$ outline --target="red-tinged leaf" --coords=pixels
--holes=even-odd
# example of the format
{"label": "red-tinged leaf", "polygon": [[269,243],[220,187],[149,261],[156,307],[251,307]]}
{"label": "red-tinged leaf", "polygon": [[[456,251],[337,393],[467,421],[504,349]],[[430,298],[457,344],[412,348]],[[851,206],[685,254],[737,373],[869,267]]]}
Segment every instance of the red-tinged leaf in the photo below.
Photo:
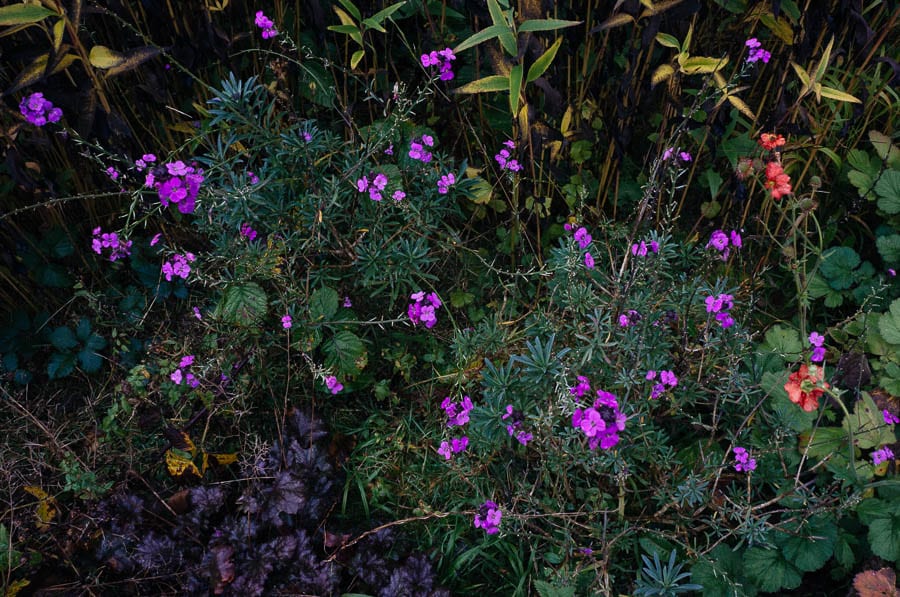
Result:
{"label": "red-tinged leaf", "polygon": [[858,592],[860,597],[898,597],[899,593],[896,587],[896,576],[894,570],[887,568],[883,568],[877,571],[870,570],[862,572],[856,575],[853,582],[854,589]]}

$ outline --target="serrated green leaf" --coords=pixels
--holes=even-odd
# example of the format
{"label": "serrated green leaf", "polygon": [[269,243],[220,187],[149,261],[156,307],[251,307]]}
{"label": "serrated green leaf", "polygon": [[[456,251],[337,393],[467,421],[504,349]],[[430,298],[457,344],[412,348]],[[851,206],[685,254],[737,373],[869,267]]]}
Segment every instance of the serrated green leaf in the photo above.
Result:
{"label": "serrated green leaf", "polygon": [[544,74],[554,59],[562,42],[563,38],[559,37],[529,68],[525,82],[529,83],[534,81]]}
{"label": "serrated green leaf", "polygon": [[76,327],[75,333],[78,339],[82,342],[86,342],[89,337],[90,337],[92,330],[91,324],[89,319],[85,317],[82,317]]}
{"label": "serrated green leaf", "polygon": [[894,513],[890,513],[886,516],[877,518],[869,524],[868,540],[873,553],[878,556],[896,563],[900,563],[900,515]]}
{"label": "serrated green leaf", "polygon": [[885,263],[889,264],[900,263],[900,234],[891,234],[876,238],[876,246],[878,251]]}
{"label": "serrated green leaf", "polygon": [[820,460],[827,458],[838,452],[847,450],[848,434],[844,429],[837,427],[817,427],[808,432],[800,433],[798,449],[801,453],[806,453],[808,457]]}
{"label": "serrated green leaf", "polygon": [[858,542],[855,536],[845,531],[839,527],[837,537],[834,548],[834,558],[843,568],[850,569],[855,564],[856,558],[853,548]]}
{"label": "serrated green leaf", "polygon": [[802,576],[798,569],[790,562],[786,560],[779,550],[755,547],[748,550],[744,557],[744,573],[764,592],[774,592],[784,589],[793,589],[800,586]]}
{"label": "serrated green leaf", "polygon": [[323,350],[325,354],[325,365],[336,370],[338,377],[350,376],[359,374],[366,364],[366,348],[361,339],[350,331],[343,330],[338,332],[324,344]]}
{"label": "serrated green leaf", "polygon": [[851,287],[853,283],[853,270],[860,265],[861,260],[856,251],[849,247],[834,247],[829,249],[824,253],[822,262],[819,269],[820,274],[827,280],[830,287],[835,290],[845,290]]}
{"label": "serrated green leaf", "polygon": [[891,304],[888,312],[882,314],[878,319],[878,330],[881,336],[887,343],[895,345],[900,345],[900,299],[895,299]]}
{"label": "serrated green leaf", "polygon": [[885,170],[878,179],[874,186],[874,190],[878,196],[878,208],[891,215],[900,213],[900,171],[892,170]]}
{"label": "serrated green leaf", "polygon": [[310,297],[309,302],[309,313],[311,322],[327,321],[334,317],[339,307],[339,297],[337,292],[329,287],[325,286],[314,291]]}
{"label": "serrated green leaf", "polygon": [[535,580],[533,583],[536,590],[540,597],[574,597],[575,593],[575,589],[574,586],[562,587],[558,587],[548,582],[541,580]]}
{"label": "serrated green leaf", "polygon": [[810,518],[804,523],[800,523],[786,527],[785,532],[776,534],[776,542],[780,547],[785,559],[799,570],[805,572],[815,571],[821,568],[832,556],[837,535],[837,528],[836,523],[830,515],[817,515]]}
{"label": "serrated green leaf", "polygon": [[88,348],[85,348],[77,353],[77,359],[82,370],[86,373],[94,373],[100,370],[102,363],[102,357],[93,350]]}
{"label": "serrated green leaf", "polygon": [[51,343],[57,350],[64,351],[69,350],[77,346],[78,342],[75,335],[71,329],[65,326],[61,326],[54,329],[49,338]]}
{"label": "serrated green leaf", "polygon": [[247,325],[255,323],[264,317],[267,311],[267,296],[265,292],[257,283],[250,283],[233,285],[226,288],[215,310],[215,316],[225,322],[241,325]]}
{"label": "serrated green leaf", "polygon": [[461,308],[472,303],[475,297],[474,294],[459,290],[453,290],[450,295],[450,302],[452,307],[457,308]]}
{"label": "serrated green leaf", "polygon": [[862,449],[879,447],[885,444],[893,443],[896,439],[892,430],[884,422],[881,410],[875,404],[871,396],[866,392],[862,392],[860,398],[857,402],[852,413],[843,420],[842,427],[845,431],[852,432],[855,444]]}
{"label": "serrated green leaf", "polygon": [[803,345],[798,331],[792,328],[778,324],[774,326],[767,331],[761,349],[775,352],[787,360],[796,360],[801,354],[803,350]]}
{"label": "serrated green leaf", "polygon": [[7,6],[0,7],[0,26],[7,26],[31,24],[42,20],[57,13],[42,7],[38,4],[29,4],[18,3]]}
{"label": "serrated green leaf", "polygon": [[48,374],[51,379],[59,379],[70,375],[75,368],[76,356],[71,353],[64,353],[56,352],[51,355],[47,369]]}

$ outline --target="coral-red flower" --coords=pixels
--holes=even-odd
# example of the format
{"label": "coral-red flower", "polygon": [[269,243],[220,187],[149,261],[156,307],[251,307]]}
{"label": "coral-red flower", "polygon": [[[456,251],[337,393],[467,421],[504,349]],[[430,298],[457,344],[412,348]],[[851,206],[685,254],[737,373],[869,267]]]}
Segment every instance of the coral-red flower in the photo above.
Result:
{"label": "coral-red flower", "polygon": [[791,194],[792,190],[789,177],[784,171],[782,167],[778,162],[773,161],[766,164],[766,178],[765,187],[771,190],[773,199],[779,199],[783,196]]}
{"label": "coral-red flower", "polygon": [[771,151],[786,144],[786,139],[781,135],[766,133],[760,135],[759,143],[766,151]]}
{"label": "coral-red flower", "polygon": [[818,408],[818,398],[830,387],[824,380],[824,368],[820,366],[802,364],[798,370],[790,375],[784,387],[788,394],[790,400],[801,407],[804,411],[811,412]]}

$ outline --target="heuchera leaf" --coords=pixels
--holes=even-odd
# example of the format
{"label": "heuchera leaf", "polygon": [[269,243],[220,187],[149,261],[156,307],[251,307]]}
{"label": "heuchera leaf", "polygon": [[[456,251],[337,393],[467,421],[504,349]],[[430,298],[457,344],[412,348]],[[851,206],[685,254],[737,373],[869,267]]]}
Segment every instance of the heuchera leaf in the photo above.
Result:
{"label": "heuchera leaf", "polygon": [[802,576],[798,569],[790,562],[786,560],[780,550],[755,547],[747,551],[744,558],[744,572],[757,586],[761,590],[767,592],[775,592],[781,589],[794,589],[801,585]]}
{"label": "heuchera leaf", "polygon": [[874,189],[878,197],[878,208],[891,215],[900,213],[900,171],[894,170],[885,170],[875,184]]}
{"label": "heuchera leaf", "polygon": [[888,312],[882,314],[878,320],[878,330],[881,336],[887,343],[895,345],[900,345],[900,299],[895,299],[891,304]]}
{"label": "heuchera leaf", "polygon": [[892,235],[881,236],[876,239],[876,244],[878,251],[885,263],[900,263],[900,234],[890,234]]}
{"label": "heuchera leaf", "polygon": [[837,536],[837,527],[833,517],[826,515],[818,515],[812,517],[807,521],[785,529],[787,533],[780,533],[776,535],[776,543],[780,546],[785,559],[801,571],[807,572],[817,570],[823,566],[833,554],[834,546]]}
{"label": "heuchera leaf", "polygon": [[853,270],[860,264],[861,260],[858,254],[852,248],[846,247],[834,247],[826,251],[820,267],[820,273],[828,282],[831,287],[836,290],[845,290],[851,287],[853,280]]}
{"label": "heuchera leaf", "polygon": [[854,578],[853,587],[859,593],[859,597],[896,597],[900,595],[896,586],[896,574],[891,568],[883,568],[877,571],[869,570],[857,574]]}

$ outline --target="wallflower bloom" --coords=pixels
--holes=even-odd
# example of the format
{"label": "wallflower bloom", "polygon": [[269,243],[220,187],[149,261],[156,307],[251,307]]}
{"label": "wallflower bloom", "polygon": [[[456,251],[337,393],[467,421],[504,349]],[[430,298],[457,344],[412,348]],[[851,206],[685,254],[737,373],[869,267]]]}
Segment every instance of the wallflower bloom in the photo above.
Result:
{"label": "wallflower bloom", "polygon": [[37,92],[22,98],[19,107],[21,112],[28,122],[35,126],[39,127],[43,126],[49,122],[56,122],[60,120],[62,116],[62,112],[60,108],[55,108],[51,102],[43,97],[43,93]]}
{"label": "wallflower bloom", "polygon": [[522,168],[521,164],[515,159],[511,159],[511,153],[515,148],[515,143],[511,140],[509,140],[504,143],[505,148],[500,150],[494,157],[500,166],[500,170],[509,170],[515,172],[519,172]]}
{"label": "wallflower bloom", "polygon": [[812,362],[820,363],[824,361],[826,353],[826,350],[824,346],[824,338],[820,333],[813,331],[809,337],[809,341],[813,348],[812,354],[810,358]]}
{"label": "wallflower bloom", "polygon": [[659,252],[659,242],[651,240],[649,244],[643,240],[638,243],[631,244],[631,253],[633,256],[646,257],[649,251],[655,254]]}
{"label": "wallflower bloom", "polygon": [[196,258],[193,254],[188,252],[182,255],[178,254],[173,255],[171,260],[162,264],[162,271],[167,281],[171,281],[173,277],[179,277],[186,280],[191,271],[190,263],[194,262]]}
{"label": "wallflower bloom", "polygon": [[818,400],[830,386],[824,380],[824,368],[820,366],[801,364],[798,370],[790,375],[784,387],[793,403],[798,404],[805,412],[811,412],[817,409],[819,405]]}
{"label": "wallflower bloom", "polygon": [[729,294],[720,294],[715,296],[711,295],[706,297],[705,301],[707,313],[718,313],[724,310],[729,310],[733,308],[733,296]]}
{"label": "wallflower bloom", "polygon": [[266,16],[262,10],[255,13],[255,23],[257,27],[263,30],[261,36],[265,39],[269,39],[275,37],[277,34],[277,30],[274,26],[273,21]]}
{"label": "wallflower bloom", "polygon": [[900,423],[900,417],[898,417],[886,409],[885,408],[882,412],[885,423],[887,425],[897,424]]}
{"label": "wallflower bloom", "polygon": [[497,534],[499,531],[499,525],[502,517],[502,513],[499,507],[495,502],[488,500],[480,507],[474,519],[474,527],[481,528],[489,535]]}
{"label": "wallflower bloom", "polygon": [[243,223],[240,228],[240,235],[246,238],[250,241],[255,240],[257,236],[257,232],[251,227],[249,223]]}
{"label": "wallflower bloom", "polygon": [[585,393],[590,392],[590,383],[587,377],[583,376],[577,376],[578,384],[570,389],[570,393],[574,396],[581,398]]}
{"label": "wallflower bloom", "polygon": [[754,63],[761,60],[764,63],[768,63],[771,57],[770,53],[761,47],[761,43],[755,38],[750,38],[744,43],[749,50],[746,62],[750,63]]}
{"label": "wallflower bloom", "polygon": [[719,251],[723,251],[727,248],[729,243],[729,239],[727,235],[721,230],[715,230],[712,234],[710,239],[706,247],[712,247]]}
{"label": "wallflower bloom", "polygon": [[618,322],[620,327],[629,327],[635,324],[640,321],[642,317],[638,311],[634,310],[629,310],[625,313],[619,315]]}
{"label": "wallflower bloom", "polygon": [[203,175],[203,170],[185,164],[180,160],[175,162],[162,165],[148,172],[145,184],[156,188],[161,202],[165,207],[172,203],[177,205],[179,212],[184,214],[193,213],[195,206],[195,201],[201,185],[205,179]]}
{"label": "wallflower bloom", "polygon": [[445,49],[438,51],[432,51],[428,54],[421,54],[421,62],[424,67],[438,66],[441,80],[445,81],[454,79],[451,62],[457,58],[450,47]]}
{"label": "wallflower bloom", "polygon": [[327,388],[331,391],[332,395],[335,395],[342,391],[344,387],[337,379],[335,376],[326,376],[324,381]]}
{"label": "wallflower bloom", "polygon": [[421,323],[425,324],[426,328],[432,328],[436,323],[436,311],[442,304],[436,293],[431,293],[426,296],[423,290],[418,292],[414,293],[409,297],[415,301],[409,304],[407,313],[414,325]]}
{"label": "wallflower bloom", "polygon": [[456,182],[455,176],[452,172],[445,175],[442,175],[437,184],[439,194],[446,194],[449,192],[449,188]]}
{"label": "wallflower bloom", "polygon": [[120,174],[116,168],[112,166],[111,166],[106,169],[106,171],[107,175],[114,181],[115,181],[119,178]]}
{"label": "wallflower bloom", "polygon": [[290,329],[292,326],[292,318],[289,314],[285,314],[281,319],[282,327],[285,329]]}
{"label": "wallflower bloom", "polygon": [[108,260],[114,261],[131,255],[131,251],[132,241],[119,238],[118,233],[103,233],[99,226],[93,230],[92,248],[95,253],[102,255],[103,251],[109,249]]}
{"label": "wallflower bloom", "polygon": [[888,461],[894,459],[894,453],[889,447],[885,446],[880,449],[872,453],[873,464],[877,466],[883,462]]}
{"label": "wallflower bloom", "polygon": [[626,418],[619,409],[615,395],[602,390],[598,390],[596,399],[592,407],[585,409],[576,408],[571,419],[573,427],[582,431],[589,439],[588,445],[591,450],[598,448],[607,449],[614,447],[619,441],[618,431],[624,431]]}
{"label": "wallflower bloom", "polygon": [[766,181],[764,186],[771,191],[773,199],[779,199],[784,196],[792,193],[792,188],[790,182],[790,178],[784,171],[782,167],[779,163],[773,161],[766,164]]}
{"label": "wallflower bloom", "polygon": [[750,453],[745,448],[738,446],[733,449],[734,456],[736,461],[734,467],[737,472],[749,472],[755,470],[757,465],[755,458],[750,458]]}
{"label": "wallflower bloom", "polygon": [[585,227],[578,228],[574,234],[574,238],[578,244],[581,249],[585,249],[589,246],[592,241],[592,238]]}
{"label": "wallflower bloom", "polygon": [[442,401],[441,406],[448,418],[447,427],[462,426],[469,422],[469,414],[474,407],[474,404],[469,396],[464,396],[462,401],[458,402],[452,402],[449,396]]}
{"label": "wallflower bloom", "polygon": [[587,269],[594,269],[595,265],[595,264],[593,256],[589,253],[585,253],[584,258],[584,262]]}

